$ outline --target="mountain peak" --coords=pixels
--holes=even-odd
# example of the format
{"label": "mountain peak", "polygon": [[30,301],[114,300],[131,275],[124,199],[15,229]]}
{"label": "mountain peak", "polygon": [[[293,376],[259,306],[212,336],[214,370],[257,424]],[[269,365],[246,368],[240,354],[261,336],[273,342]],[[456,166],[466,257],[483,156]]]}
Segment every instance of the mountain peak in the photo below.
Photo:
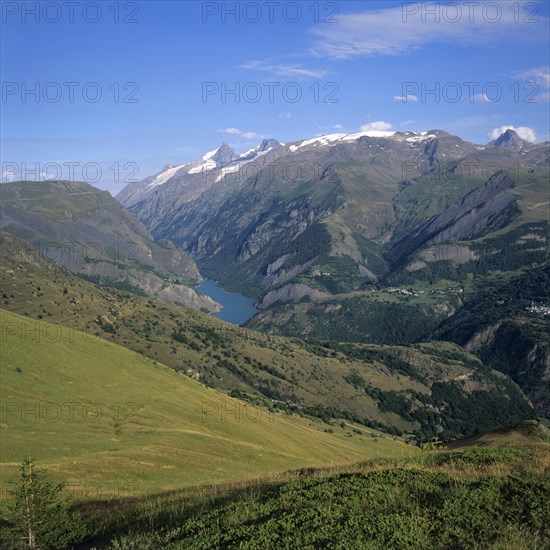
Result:
{"label": "mountain peak", "polygon": [[232,161],[237,156],[234,150],[224,141],[212,157],[212,159],[216,164],[217,166],[224,165]]}
{"label": "mountain peak", "polygon": [[517,132],[511,129],[508,129],[500,135],[497,139],[490,142],[489,144],[490,146],[501,147],[515,148],[522,147],[530,143],[523,139],[517,134]]}
{"label": "mountain peak", "polygon": [[262,152],[268,150],[268,149],[277,147],[282,146],[282,145],[278,140],[273,138],[268,138],[270,139],[264,139],[261,143],[257,148],[258,152]]}

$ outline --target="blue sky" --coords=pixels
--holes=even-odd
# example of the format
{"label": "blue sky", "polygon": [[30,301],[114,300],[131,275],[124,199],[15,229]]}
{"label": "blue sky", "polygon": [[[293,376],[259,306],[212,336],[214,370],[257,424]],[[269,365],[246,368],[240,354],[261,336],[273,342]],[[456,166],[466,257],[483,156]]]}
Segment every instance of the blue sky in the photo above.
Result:
{"label": "blue sky", "polygon": [[362,129],[415,130],[442,129],[478,143],[485,143],[507,126],[518,128],[522,136],[534,142],[549,139],[549,2],[543,1],[518,2],[498,1],[420,3],[384,1],[322,2],[261,2],[115,2],[78,2],[71,7],[64,2],[3,2],[1,28],[1,133],[2,181],[62,176],[87,181],[115,193],[130,179],[139,179],[157,172],[167,164],[179,164],[196,159],[225,141],[241,153],[269,136],[287,142],[335,132],[351,133]]}

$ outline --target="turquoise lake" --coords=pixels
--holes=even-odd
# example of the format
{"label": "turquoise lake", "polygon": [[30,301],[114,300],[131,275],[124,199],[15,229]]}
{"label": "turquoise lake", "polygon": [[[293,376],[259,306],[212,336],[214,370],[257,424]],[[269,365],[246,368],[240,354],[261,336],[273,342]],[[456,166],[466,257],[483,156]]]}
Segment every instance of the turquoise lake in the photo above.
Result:
{"label": "turquoise lake", "polygon": [[247,297],[241,294],[233,292],[229,292],[220,287],[215,281],[209,280],[205,280],[197,287],[197,291],[203,294],[207,295],[224,307],[220,312],[213,314],[216,318],[238,325],[243,324],[255,314],[258,310],[254,307],[255,299]]}

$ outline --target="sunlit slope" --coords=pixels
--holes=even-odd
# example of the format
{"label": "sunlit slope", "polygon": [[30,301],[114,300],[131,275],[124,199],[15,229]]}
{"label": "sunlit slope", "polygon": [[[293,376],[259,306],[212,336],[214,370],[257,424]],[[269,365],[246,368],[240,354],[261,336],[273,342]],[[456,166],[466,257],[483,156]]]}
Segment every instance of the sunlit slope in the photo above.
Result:
{"label": "sunlit slope", "polygon": [[131,486],[132,491],[142,493],[213,481],[230,480],[309,465],[348,463],[369,457],[399,453],[401,444],[390,439],[375,440],[367,436],[345,437],[341,428],[330,434],[322,431],[327,425],[285,415],[276,415],[226,396],[133,351],[69,328],[29,319],[1,309],[2,342],[1,359],[1,462],[3,483],[15,476],[18,463],[29,454],[73,486],[109,491],[117,487]]}
{"label": "sunlit slope", "polygon": [[501,427],[481,433],[471,437],[456,441],[451,447],[454,449],[460,449],[470,447],[500,447],[525,448],[540,447],[550,452],[550,430],[541,423],[534,420],[529,420],[509,426]]}

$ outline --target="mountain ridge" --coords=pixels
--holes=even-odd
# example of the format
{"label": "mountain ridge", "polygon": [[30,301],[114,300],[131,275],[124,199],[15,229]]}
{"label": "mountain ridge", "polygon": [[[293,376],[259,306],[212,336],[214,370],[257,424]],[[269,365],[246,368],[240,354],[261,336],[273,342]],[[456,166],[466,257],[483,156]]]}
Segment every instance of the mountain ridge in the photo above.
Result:
{"label": "mountain ridge", "polygon": [[[418,132],[412,131],[378,131],[372,130],[348,133],[323,134],[313,137],[294,141],[284,144],[274,138],[267,138],[255,147],[239,155],[224,141],[218,148],[204,155],[200,159],[175,166],[170,164],[165,166],[162,170],[153,176],[146,177],[142,182],[146,181],[151,178],[155,178],[172,169],[187,167],[191,169],[199,167],[205,171],[223,167],[235,160],[246,158],[253,151],[264,152],[268,147],[273,148],[286,145],[291,153],[308,146],[329,145],[358,140],[362,137],[403,139],[409,142],[429,140],[436,137],[451,136],[447,132],[437,129],[427,131]],[[498,147],[521,148],[532,144],[523,139],[512,129],[507,129],[498,138],[483,145],[471,144],[478,148],[491,147]],[[129,192],[136,184],[129,184],[115,196],[122,204],[128,207],[139,201],[129,199]],[[203,161],[210,160],[214,161],[211,167],[205,166]]]}
{"label": "mountain ridge", "polygon": [[0,228],[26,240],[33,245],[37,252],[51,258],[71,271],[94,281],[153,295],[166,300],[206,308],[211,311],[218,311],[220,306],[208,297],[198,295],[190,286],[203,280],[194,261],[185,251],[178,249],[168,240],[156,241],[146,228],[106,192],[85,183],[51,180],[43,182],[16,182],[3,184],[0,188]]}

